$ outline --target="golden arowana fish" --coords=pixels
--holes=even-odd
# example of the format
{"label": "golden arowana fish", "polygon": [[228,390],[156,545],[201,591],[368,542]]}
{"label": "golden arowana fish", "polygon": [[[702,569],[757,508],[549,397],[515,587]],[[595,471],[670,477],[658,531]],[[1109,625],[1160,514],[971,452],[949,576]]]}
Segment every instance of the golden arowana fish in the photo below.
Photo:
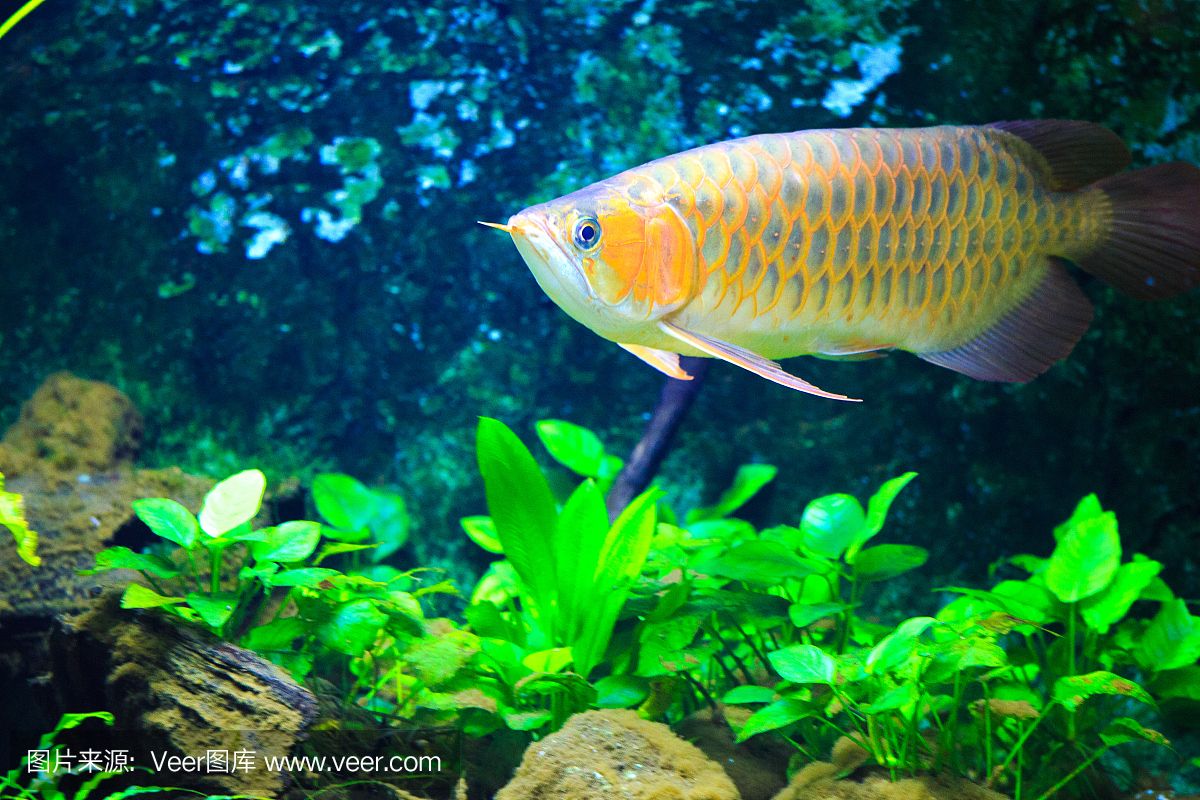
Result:
{"label": "golden arowana fish", "polygon": [[859,359],[897,348],[980,380],[1028,381],[1069,353],[1091,322],[1092,306],[1062,265],[1065,259],[1137,298],[1165,298],[1200,284],[1200,168],[1180,162],[1127,172],[1131,154],[1115,134],[1094,123],[1050,120],[909,129],[818,130],[756,136],[705,146],[645,164],[557,199],[525,209],[498,227],[509,232],[542,289],[573,318],[672,377],[687,379],[678,354],[719,358],[800,391],[844,400],[782,370],[773,360],[806,354]]}

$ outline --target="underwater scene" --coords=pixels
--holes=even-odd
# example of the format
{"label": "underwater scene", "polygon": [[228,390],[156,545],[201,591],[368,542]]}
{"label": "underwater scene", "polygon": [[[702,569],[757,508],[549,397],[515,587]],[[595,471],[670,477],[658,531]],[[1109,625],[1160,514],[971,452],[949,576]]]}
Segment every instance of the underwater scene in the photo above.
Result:
{"label": "underwater scene", "polygon": [[136,797],[308,800],[826,800],[1170,800],[1200,793],[1200,0],[545,0],[345,0],[0,0],[0,800],[93,800]]}

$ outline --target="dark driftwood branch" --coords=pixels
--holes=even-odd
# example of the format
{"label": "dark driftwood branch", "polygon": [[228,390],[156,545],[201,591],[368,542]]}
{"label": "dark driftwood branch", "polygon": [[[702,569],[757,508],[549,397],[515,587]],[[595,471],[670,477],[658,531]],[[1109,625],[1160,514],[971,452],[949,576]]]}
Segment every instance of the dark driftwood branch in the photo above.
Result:
{"label": "dark driftwood branch", "polygon": [[669,378],[665,380],[659,399],[644,433],[617,477],[608,495],[607,505],[610,518],[615,518],[628,503],[648,486],[668,452],[674,437],[688,411],[694,402],[702,386],[708,365],[708,359],[685,357],[680,360],[682,368],[694,377],[691,381],[683,381]]}

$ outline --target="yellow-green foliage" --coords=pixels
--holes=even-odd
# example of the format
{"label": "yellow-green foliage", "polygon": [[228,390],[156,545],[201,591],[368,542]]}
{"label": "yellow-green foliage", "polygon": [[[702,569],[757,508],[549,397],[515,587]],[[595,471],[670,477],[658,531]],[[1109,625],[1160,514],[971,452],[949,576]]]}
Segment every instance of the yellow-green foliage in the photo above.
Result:
{"label": "yellow-green foliage", "polygon": [[0,472],[0,523],[10,530],[16,541],[18,555],[25,561],[33,566],[40,566],[41,558],[36,554],[37,538],[36,532],[30,529],[25,516],[23,498],[18,494],[4,491],[4,476]]}

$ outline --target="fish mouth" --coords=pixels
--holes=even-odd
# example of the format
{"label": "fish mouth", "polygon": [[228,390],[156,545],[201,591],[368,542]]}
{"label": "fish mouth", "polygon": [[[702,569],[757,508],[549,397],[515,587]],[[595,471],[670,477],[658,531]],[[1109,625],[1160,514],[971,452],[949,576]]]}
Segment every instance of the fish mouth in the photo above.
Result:
{"label": "fish mouth", "polygon": [[525,211],[511,217],[506,226],[520,252],[543,291],[565,309],[584,300],[593,306],[597,301],[597,297],[578,263],[553,234],[551,221]]}

